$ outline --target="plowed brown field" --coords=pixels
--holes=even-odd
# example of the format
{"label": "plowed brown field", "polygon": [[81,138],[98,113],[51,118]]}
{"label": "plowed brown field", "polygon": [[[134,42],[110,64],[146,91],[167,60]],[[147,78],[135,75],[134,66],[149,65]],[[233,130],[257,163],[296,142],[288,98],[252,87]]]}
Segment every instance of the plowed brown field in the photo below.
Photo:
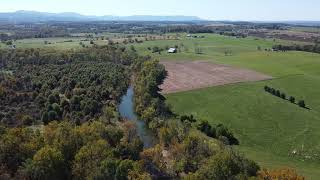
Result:
{"label": "plowed brown field", "polygon": [[163,94],[184,91],[195,89],[221,85],[237,83],[242,82],[248,82],[264,80],[273,78],[271,77],[251,70],[232,67],[232,66],[216,64],[204,61],[192,61],[176,62],[164,61],[160,63],[163,64],[168,72],[168,76],[164,83],[160,88],[163,89]]}

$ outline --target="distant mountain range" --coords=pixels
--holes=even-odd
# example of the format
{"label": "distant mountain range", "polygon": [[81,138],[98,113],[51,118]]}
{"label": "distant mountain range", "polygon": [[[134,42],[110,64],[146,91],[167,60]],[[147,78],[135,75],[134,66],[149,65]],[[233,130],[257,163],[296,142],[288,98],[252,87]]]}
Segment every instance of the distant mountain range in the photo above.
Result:
{"label": "distant mountain range", "polygon": [[154,16],[146,15],[124,16],[113,16],[109,15],[105,16],[87,16],[76,13],[52,13],[32,11],[25,11],[20,11],[4,13],[0,13],[0,22],[12,22],[16,23],[23,22],[37,22],[60,21],[203,21],[203,19],[195,16]]}

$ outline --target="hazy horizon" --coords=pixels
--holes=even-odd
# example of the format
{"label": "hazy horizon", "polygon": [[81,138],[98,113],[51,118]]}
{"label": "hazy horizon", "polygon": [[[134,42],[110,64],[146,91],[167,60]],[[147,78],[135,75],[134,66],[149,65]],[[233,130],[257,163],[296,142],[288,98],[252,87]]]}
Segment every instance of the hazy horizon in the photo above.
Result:
{"label": "hazy horizon", "polygon": [[303,1],[295,0],[284,0],[280,2],[275,0],[271,0],[263,2],[257,2],[253,0],[244,0],[240,1],[228,0],[224,2],[213,0],[200,0],[196,3],[191,0],[186,0],[182,2],[163,0],[159,3],[146,0],[138,0],[134,1],[124,0],[120,1],[108,0],[93,0],[89,1],[81,0],[70,0],[66,1],[60,0],[31,0],[27,1],[17,0],[13,0],[9,1],[1,2],[0,12],[13,12],[21,10],[57,13],[69,12],[78,13],[84,15],[92,15],[101,16],[105,15],[122,16],[141,15],[164,16],[174,16],[178,15],[187,16],[196,16],[203,19],[210,20],[250,21],[320,21],[320,13],[318,13],[318,7],[320,7],[320,2],[315,0],[307,0]]}

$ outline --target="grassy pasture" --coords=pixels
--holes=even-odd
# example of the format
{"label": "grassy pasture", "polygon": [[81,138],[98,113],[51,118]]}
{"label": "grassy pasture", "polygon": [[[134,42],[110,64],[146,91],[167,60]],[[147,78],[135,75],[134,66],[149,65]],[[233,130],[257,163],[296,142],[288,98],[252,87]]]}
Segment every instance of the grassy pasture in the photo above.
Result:
{"label": "grassy pasture", "polygon": [[[296,167],[306,174],[315,177],[320,176],[319,172],[308,169],[310,161],[319,162],[320,142],[319,143],[320,131],[320,106],[318,90],[320,78],[308,75],[294,75],[286,77],[263,82],[247,83],[208,88],[204,89],[167,95],[169,105],[171,104],[175,112],[182,114],[194,114],[197,118],[208,120],[213,124],[222,123],[230,127],[240,140],[241,144],[239,148],[248,156],[269,167],[287,166]],[[265,84],[279,89],[289,95],[295,96],[298,99],[305,99],[312,111],[300,108],[296,105],[264,92],[263,87]],[[310,167],[316,169],[320,164],[316,164]],[[295,150],[299,153],[296,155],[292,154]]]}
{"label": "grassy pasture", "polygon": [[[271,48],[273,44],[288,44],[297,42],[265,40],[252,38],[238,39],[216,35],[206,35],[205,39],[191,39],[183,38],[179,41],[174,40],[152,41],[136,45],[137,49],[145,54],[149,54],[162,60],[208,60],[216,63],[227,64],[250,69],[273,76],[273,80],[250,83],[242,83],[177,93],[167,95],[168,104],[172,105],[174,111],[180,114],[194,114],[197,118],[208,120],[213,124],[222,123],[231,128],[239,139],[241,144],[238,149],[249,157],[255,160],[265,167],[295,167],[308,178],[313,179],[320,177],[320,140],[320,96],[319,92],[320,84],[320,54],[300,52],[277,52],[257,51],[257,45],[263,49]],[[294,96],[297,100],[304,99],[312,110],[301,109],[296,105],[264,92],[263,88],[266,84],[284,92],[289,96]],[[173,55],[165,53],[160,54],[153,54],[145,48],[154,46],[179,45],[180,42],[189,48],[190,52],[181,52]],[[195,42],[203,48],[203,54],[197,55],[191,50]],[[232,55],[225,56],[225,50],[232,50]]]}
{"label": "grassy pasture", "polygon": [[[248,38],[240,38],[230,37],[213,34],[199,34],[205,36],[205,38],[187,38],[185,34],[180,34],[179,40],[168,40],[146,41],[140,44],[135,44],[135,47],[142,53],[146,55],[151,55],[162,60],[209,60],[221,58],[226,58],[225,52],[229,52],[227,56],[235,56],[250,52],[258,52],[257,48],[260,47],[262,52],[263,50],[272,48],[273,45],[278,44],[290,44],[297,43],[301,44],[303,42],[295,42],[282,40],[264,39],[250,37]],[[169,47],[173,47],[176,45],[180,46],[181,51],[176,54],[168,54],[165,50],[160,54],[156,53],[152,53],[147,47],[151,48],[157,46],[161,48]],[[195,54],[195,47],[199,47],[202,51],[202,54]]]}

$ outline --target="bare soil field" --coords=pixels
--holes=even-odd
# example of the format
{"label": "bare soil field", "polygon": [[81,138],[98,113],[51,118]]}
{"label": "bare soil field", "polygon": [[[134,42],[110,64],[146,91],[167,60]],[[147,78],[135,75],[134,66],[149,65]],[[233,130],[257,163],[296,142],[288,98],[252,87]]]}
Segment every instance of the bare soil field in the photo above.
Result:
{"label": "bare soil field", "polygon": [[168,72],[168,76],[163,85],[161,85],[162,93],[166,94],[171,93],[196,89],[214,86],[217,86],[242,82],[247,82],[258,81],[262,80],[271,79],[272,77],[250,70],[232,67],[232,66],[216,64],[204,61],[184,61],[174,62],[164,61],[160,63],[163,64]]}

